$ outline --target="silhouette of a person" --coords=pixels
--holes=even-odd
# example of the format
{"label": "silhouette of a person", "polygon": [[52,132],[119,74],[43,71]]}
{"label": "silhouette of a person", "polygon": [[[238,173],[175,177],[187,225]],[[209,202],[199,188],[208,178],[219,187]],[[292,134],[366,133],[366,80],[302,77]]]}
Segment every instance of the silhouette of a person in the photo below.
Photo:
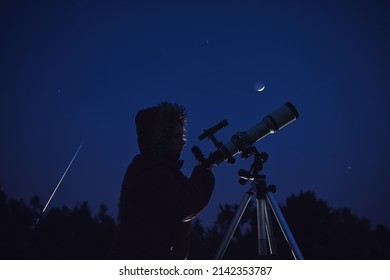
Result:
{"label": "silhouette of a person", "polygon": [[191,220],[207,205],[213,191],[215,180],[210,168],[205,167],[200,164],[194,167],[191,177],[187,178],[180,170],[183,163],[179,158],[185,144],[186,122],[185,110],[181,105],[164,102],[156,106],[140,110],[135,119],[140,154],[136,155],[128,167],[122,184],[119,207],[119,230],[116,242],[116,258],[125,259],[187,259],[189,252]]}

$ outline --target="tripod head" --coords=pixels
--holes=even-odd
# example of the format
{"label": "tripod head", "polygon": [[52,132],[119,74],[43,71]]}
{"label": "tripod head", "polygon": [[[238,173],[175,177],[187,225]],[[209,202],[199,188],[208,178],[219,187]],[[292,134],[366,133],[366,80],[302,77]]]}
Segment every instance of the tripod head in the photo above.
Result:
{"label": "tripod head", "polygon": [[252,155],[254,156],[253,162],[250,167],[250,171],[242,169],[238,171],[239,178],[240,176],[239,183],[244,186],[248,181],[252,181],[253,186],[256,191],[257,197],[263,197],[269,192],[276,193],[276,185],[271,185],[267,186],[266,181],[266,176],[259,173],[263,169],[263,164],[268,160],[268,154],[265,152],[259,152],[256,147],[252,146],[245,147],[245,154],[246,158]]}
{"label": "tripod head", "polygon": [[241,169],[237,172],[240,177],[239,184],[244,185],[249,181],[253,181],[262,176],[258,173],[263,169],[263,164],[267,161],[268,157],[268,155],[265,151],[260,153],[255,146],[251,145],[248,145],[243,149],[242,156],[245,159],[251,156],[253,156],[253,161],[248,172],[248,170]]}

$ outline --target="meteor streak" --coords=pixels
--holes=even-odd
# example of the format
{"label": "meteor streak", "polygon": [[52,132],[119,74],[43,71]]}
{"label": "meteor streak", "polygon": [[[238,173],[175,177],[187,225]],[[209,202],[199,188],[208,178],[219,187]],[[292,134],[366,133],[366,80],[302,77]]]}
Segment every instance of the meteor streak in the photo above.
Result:
{"label": "meteor streak", "polygon": [[40,219],[43,215],[51,201],[57,190],[62,182],[62,181],[67,173],[69,169],[79,152],[82,146],[83,146],[84,141],[84,139],[78,148],[70,162],[62,176],[54,190],[51,195],[41,213],[39,218],[37,219],[36,223],[37,225]]}

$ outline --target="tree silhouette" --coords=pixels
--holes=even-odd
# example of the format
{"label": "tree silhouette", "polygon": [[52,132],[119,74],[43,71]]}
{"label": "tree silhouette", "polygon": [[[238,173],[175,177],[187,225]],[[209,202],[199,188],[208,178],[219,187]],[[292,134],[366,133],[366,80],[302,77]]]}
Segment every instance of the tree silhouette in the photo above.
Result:
{"label": "tree silhouette", "polygon": [[[286,218],[290,221],[292,230],[296,234],[297,242],[302,245],[301,249],[309,259],[370,259],[380,257],[375,255],[373,244],[375,243],[374,236],[375,231],[371,231],[371,226],[369,220],[353,215],[350,210],[346,208],[338,209],[332,209],[323,201],[316,198],[314,192],[301,192],[299,196],[292,196],[287,199],[285,208]],[[382,244],[388,247],[388,242]]]}
{"label": "tree silhouette", "polygon": [[[348,208],[332,209],[322,200],[317,198],[313,192],[302,192],[298,195],[293,195],[286,199],[286,204],[281,209],[300,248],[305,259],[390,259],[390,231],[382,225],[378,225],[375,230],[371,230],[370,222],[366,219],[357,217]],[[238,229],[224,256],[224,259],[257,259],[257,231],[256,210],[254,205],[250,205],[244,216]],[[220,207],[220,213],[215,224],[205,233],[206,243],[215,245],[216,241],[220,243],[228,224],[231,221],[237,206],[227,206]],[[278,251],[277,259],[293,259],[290,249],[275,220],[273,220],[275,239]]]}
{"label": "tree silhouette", "polygon": [[[65,206],[49,209],[36,226],[35,222],[43,209],[38,196],[33,196],[28,206],[23,200],[9,199],[0,187],[0,259],[109,259],[111,247],[114,238],[117,225],[114,219],[107,214],[108,210],[103,203],[100,207],[97,215],[93,216],[86,201],[71,209]],[[293,195],[287,198],[286,203],[281,209],[302,252],[305,259],[390,259],[390,231],[383,225],[378,225],[372,230],[369,220],[357,217],[348,208],[334,209],[330,208],[325,201],[316,198],[314,192],[302,192],[297,195]],[[214,224],[209,228],[203,227],[199,220],[195,220],[192,226],[190,259],[209,259],[213,258],[231,221],[237,210],[237,205],[222,205],[218,216]],[[258,258],[257,251],[256,209],[252,202],[245,213],[223,259],[254,259]],[[292,259],[292,254],[277,224],[273,221],[276,243],[278,251],[277,259]]]}
{"label": "tree silhouette", "polygon": [[5,193],[0,188],[0,259],[106,259],[109,255],[114,232],[116,227],[115,220],[111,217],[107,215],[107,207],[101,204],[99,212],[96,217],[92,217],[88,204],[85,202],[71,210],[65,206],[61,208],[53,208],[47,211],[44,217],[42,217],[37,225],[35,225],[36,220],[39,216],[42,208],[39,198],[35,195],[30,202],[30,206],[26,205],[23,200],[18,200],[8,199]]}

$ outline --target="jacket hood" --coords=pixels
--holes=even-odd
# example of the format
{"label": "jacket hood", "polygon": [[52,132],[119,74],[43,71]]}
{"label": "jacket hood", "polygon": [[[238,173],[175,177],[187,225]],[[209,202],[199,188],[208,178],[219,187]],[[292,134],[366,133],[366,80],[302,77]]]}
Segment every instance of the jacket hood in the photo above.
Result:
{"label": "jacket hood", "polygon": [[163,102],[154,107],[150,107],[139,111],[135,119],[138,139],[138,145],[141,152],[142,153],[157,155],[164,155],[168,152],[167,147],[169,146],[176,129],[177,124],[179,124],[184,128],[186,124],[186,116],[185,109],[179,105],[173,103]]}

